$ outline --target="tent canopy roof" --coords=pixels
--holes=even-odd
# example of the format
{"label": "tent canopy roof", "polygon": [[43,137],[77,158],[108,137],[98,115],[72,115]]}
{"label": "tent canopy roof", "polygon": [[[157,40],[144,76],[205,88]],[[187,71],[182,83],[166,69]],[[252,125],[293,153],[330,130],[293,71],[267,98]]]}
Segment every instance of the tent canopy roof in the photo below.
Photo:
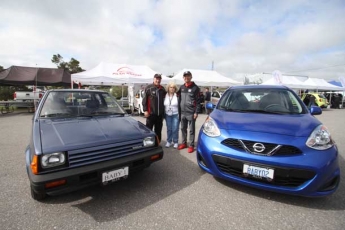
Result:
{"label": "tent canopy roof", "polygon": [[315,78],[308,78],[304,83],[312,86],[308,89],[326,90],[341,91],[345,90],[344,89],[343,87],[339,87],[329,83],[323,79]]}
{"label": "tent canopy roof", "polygon": [[50,68],[30,67],[15,66],[11,66],[11,67],[0,72],[0,85],[29,85],[50,86],[59,86],[66,85],[70,86],[71,82],[71,75],[67,70],[63,69]]}
{"label": "tent canopy roof", "polygon": [[[72,74],[72,81],[80,83],[84,85],[112,85],[135,84],[152,83],[153,81],[154,74],[158,73],[147,66],[143,65],[138,65],[118,64],[101,62],[94,68],[83,72]],[[168,77],[162,75],[162,80]]]}
{"label": "tent canopy roof", "polygon": [[283,75],[279,77],[280,82],[277,82],[273,77],[266,81],[261,84],[264,85],[284,85],[290,88],[295,89],[308,89],[310,86],[299,80],[296,77],[292,76],[285,76]]}
{"label": "tent canopy roof", "polygon": [[242,82],[237,81],[230,78],[228,78],[220,74],[216,71],[208,70],[188,69],[183,69],[174,76],[174,77],[170,79],[176,83],[174,84],[180,84],[178,85],[184,84],[183,73],[186,71],[190,71],[192,74],[192,81],[193,81],[199,86],[225,86],[242,85]]}

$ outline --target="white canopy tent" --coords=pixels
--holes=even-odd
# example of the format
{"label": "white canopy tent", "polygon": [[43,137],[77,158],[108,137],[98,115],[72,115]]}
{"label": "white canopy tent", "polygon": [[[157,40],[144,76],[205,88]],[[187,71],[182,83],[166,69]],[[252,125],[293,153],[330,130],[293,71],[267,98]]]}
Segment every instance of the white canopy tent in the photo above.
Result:
{"label": "white canopy tent", "polygon": [[292,89],[310,89],[311,85],[306,84],[306,83],[299,80],[296,77],[292,76],[287,76],[281,75],[278,80],[273,77],[266,81],[261,84],[262,85],[283,85],[288,87]]}
{"label": "white canopy tent", "polygon": [[322,90],[339,91],[344,91],[345,89],[344,87],[339,87],[329,83],[323,79],[315,78],[309,78],[305,81],[304,82],[305,84],[310,85],[309,89],[314,90]]}
{"label": "white canopy tent", "polygon": [[[220,74],[217,71],[207,70],[187,69],[183,69],[177,74],[172,78],[167,81],[171,81],[176,82],[174,83],[180,85],[184,84],[183,73],[186,71],[190,71],[192,74],[192,81],[193,81],[199,86],[224,86],[226,87],[236,85],[242,85],[242,82],[237,81],[230,78],[228,78]],[[166,82],[162,80],[162,84]]]}
{"label": "white canopy tent", "polygon": [[[136,65],[118,64],[102,62],[94,68],[89,70],[77,73],[71,75],[71,81],[80,83],[83,85],[110,85],[139,84],[152,83],[153,81],[154,74],[158,73],[147,66],[143,65]],[[162,80],[168,78],[162,75]]]}

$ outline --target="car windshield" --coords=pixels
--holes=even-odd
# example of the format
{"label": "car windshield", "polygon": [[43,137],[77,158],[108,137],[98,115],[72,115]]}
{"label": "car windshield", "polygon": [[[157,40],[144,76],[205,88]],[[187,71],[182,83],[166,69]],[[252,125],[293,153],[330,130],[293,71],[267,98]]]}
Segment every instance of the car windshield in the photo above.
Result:
{"label": "car windshield", "polygon": [[275,89],[253,88],[238,88],[236,89],[232,89],[225,92],[217,105],[217,109],[228,111],[241,112],[273,113],[276,114],[300,114],[306,112],[298,99],[296,94],[291,91],[287,89]]}
{"label": "car windshield", "polygon": [[116,115],[123,115],[127,112],[120,106],[116,99],[109,94],[105,92],[97,91],[74,91],[53,91],[47,92],[47,95],[43,98],[40,113],[40,117],[64,117],[87,116],[93,116]]}

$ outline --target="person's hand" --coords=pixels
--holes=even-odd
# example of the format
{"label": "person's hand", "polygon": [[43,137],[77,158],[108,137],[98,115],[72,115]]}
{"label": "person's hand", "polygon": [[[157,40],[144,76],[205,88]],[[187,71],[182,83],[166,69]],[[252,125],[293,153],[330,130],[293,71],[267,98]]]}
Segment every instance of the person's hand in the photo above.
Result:
{"label": "person's hand", "polygon": [[197,113],[194,113],[194,119],[197,119],[198,115]]}
{"label": "person's hand", "polygon": [[148,111],[146,111],[145,110],[144,115],[145,118],[149,117],[149,115]]}

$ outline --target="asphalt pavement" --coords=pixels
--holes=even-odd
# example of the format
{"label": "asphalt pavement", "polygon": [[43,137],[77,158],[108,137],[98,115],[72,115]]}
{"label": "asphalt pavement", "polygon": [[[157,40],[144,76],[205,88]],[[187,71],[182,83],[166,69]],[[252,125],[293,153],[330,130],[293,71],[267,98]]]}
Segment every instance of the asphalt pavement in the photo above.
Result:
{"label": "asphalt pavement", "polygon": [[[0,196],[0,217],[1,229],[154,229],[332,229],[344,229],[345,223],[345,180],[342,178],[338,191],[329,197],[321,198],[308,198],[291,196],[259,190],[216,179],[212,176],[200,170],[196,163],[195,152],[190,154],[185,150],[179,151],[172,148],[164,148],[165,152],[164,159],[152,165],[140,173],[130,175],[128,179],[103,187],[97,186],[67,194],[48,198],[42,202],[38,202],[31,199],[28,180],[25,167],[25,157],[24,152],[29,140],[33,113],[18,113],[0,114],[0,155],[1,159],[0,176],[1,191]],[[338,146],[340,155],[339,159],[342,172],[344,171],[345,145],[344,137],[345,127],[345,109],[328,109],[323,111],[322,115],[317,116],[329,129]],[[197,132],[207,115],[200,115],[197,121]],[[162,147],[165,145],[166,131],[164,123]],[[144,117],[133,116],[138,120],[144,122]]]}

